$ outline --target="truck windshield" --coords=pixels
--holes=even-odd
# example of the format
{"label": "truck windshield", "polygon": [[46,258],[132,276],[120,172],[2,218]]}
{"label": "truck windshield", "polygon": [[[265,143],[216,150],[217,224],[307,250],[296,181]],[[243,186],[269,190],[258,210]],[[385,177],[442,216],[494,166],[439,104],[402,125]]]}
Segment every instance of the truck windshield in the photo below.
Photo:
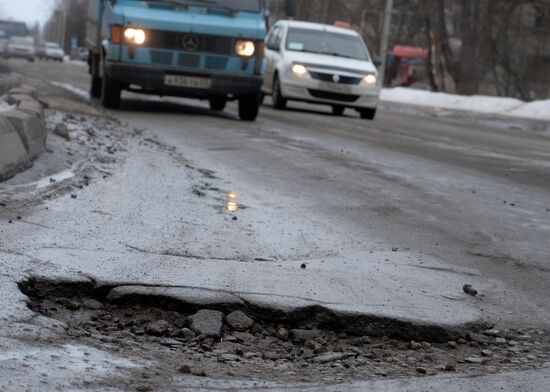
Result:
{"label": "truck windshield", "polygon": [[341,57],[350,58],[359,60],[368,61],[369,57],[367,52],[361,40],[358,36],[325,31],[295,28],[290,28],[288,34],[286,46],[287,50],[292,51],[297,51]]}
{"label": "truck windshield", "polygon": [[253,12],[255,13],[260,12],[262,8],[261,4],[264,0],[147,0],[157,2],[168,3],[177,5],[194,6],[199,6],[209,8],[218,8],[227,9],[235,11]]}

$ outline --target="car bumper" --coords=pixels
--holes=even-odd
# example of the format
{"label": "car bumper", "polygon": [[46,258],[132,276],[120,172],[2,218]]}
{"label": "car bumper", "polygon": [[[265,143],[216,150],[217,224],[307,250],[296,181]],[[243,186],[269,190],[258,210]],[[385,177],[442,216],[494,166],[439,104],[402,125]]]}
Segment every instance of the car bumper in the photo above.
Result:
{"label": "car bumper", "polygon": [[6,55],[12,58],[32,59],[36,58],[35,57],[35,54],[33,53],[13,52],[6,52]]}
{"label": "car bumper", "polygon": [[[111,78],[128,86],[133,85],[138,86],[142,89],[136,92],[151,93],[165,95],[206,98],[214,96],[232,96],[236,97],[250,94],[259,93],[263,79],[259,76],[252,76],[239,74],[206,72],[182,70],[177,68],[162,68],[139,65],[131,65],[113,62],[108,62],[106,66],[107,75]],[[211,79],[212,81],[211,87],[207,89],[187,88],[169,86],[165,85],[165,75],[172,75],[196,77]]]}
{"label": "car bumper", "polygon": [[281,88],[283,96],[287,99],[321,104],[336,105],[359,109],[370,108],[368,109],[376,108],[379,100],[380,90],[380,86],[353,85],[325,82],[310,78],[298,78],[290,76],[281,80]]}

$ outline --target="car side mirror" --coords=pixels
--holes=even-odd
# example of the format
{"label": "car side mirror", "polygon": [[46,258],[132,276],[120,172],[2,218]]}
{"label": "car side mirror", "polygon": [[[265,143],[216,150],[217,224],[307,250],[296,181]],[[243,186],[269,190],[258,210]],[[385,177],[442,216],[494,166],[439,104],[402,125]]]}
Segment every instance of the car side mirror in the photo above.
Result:
{"label": "car side mirror", "polygon": [[269,44],[268,43],[267,48],[273,51],[280,51],[280,44]]}

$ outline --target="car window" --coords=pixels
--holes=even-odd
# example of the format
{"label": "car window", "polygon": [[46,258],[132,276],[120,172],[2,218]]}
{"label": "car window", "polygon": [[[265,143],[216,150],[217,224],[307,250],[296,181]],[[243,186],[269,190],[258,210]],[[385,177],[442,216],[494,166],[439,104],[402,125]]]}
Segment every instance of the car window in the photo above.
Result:
{"label": "car window", "polygon": [[275,26],[271,31],[267,39],[267,44],[269,48],[273,48],[275,44],[279,33],[281,29],[281,27],[279,26]]}
{"label": "car window", "polygon": [[368,61],[369,57],[368,53],[362,41],[359,36],[341,33],[299,28],[290,28],[287,36],[286,45],[287,50],[330,55],[332,56],[350,58],[360,60]]}
{"label": "car window", "polygon": [[54,49],[58,49],[60,48],[58,44],[54,43],[50,43],[46,44],[47,48]]}

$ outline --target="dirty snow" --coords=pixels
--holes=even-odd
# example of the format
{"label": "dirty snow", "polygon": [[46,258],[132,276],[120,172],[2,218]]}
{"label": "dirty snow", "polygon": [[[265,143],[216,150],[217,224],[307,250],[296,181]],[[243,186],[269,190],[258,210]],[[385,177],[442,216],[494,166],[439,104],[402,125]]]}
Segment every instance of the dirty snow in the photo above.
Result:
{"label": "dirty snow", "polygon": [[476,95],[472,96],[464,96],[404,88],[382,89],[381,96],[381,101],[409,104],[444,109],[449,109],[466,111],[476,113],[519,117],[537,120],[550,121],[550,100],[538,101],[528,103],[514,98],[483,96]]}
{"label": "dirty snow", "polygon": [[0,100],[0,113],[11,111],[12,110],[16,108],[12,105],[9,105],[7,102]]}

